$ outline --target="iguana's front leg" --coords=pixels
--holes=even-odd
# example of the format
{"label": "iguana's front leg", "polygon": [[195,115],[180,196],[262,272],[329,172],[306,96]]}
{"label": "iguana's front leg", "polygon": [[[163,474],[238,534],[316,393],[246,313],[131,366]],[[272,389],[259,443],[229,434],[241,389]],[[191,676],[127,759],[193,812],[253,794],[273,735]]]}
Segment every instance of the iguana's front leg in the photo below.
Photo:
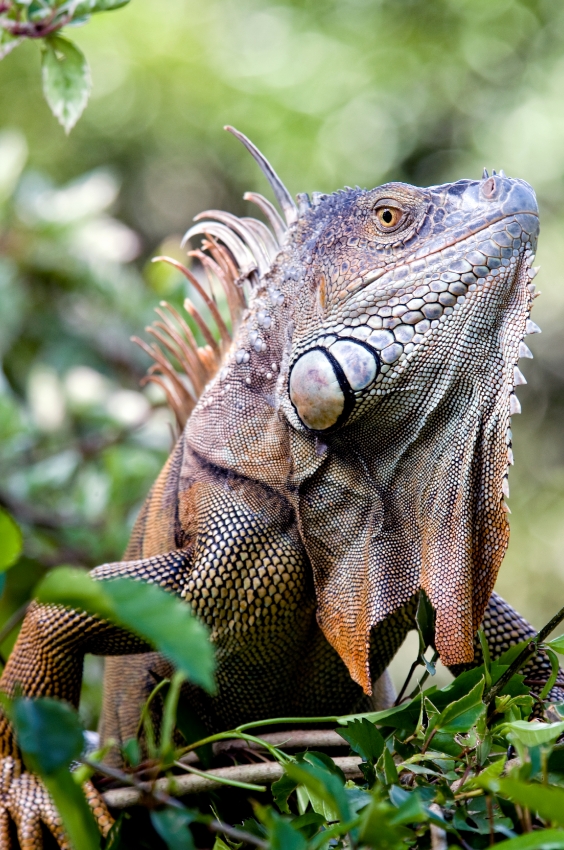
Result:
{"label": "iguana's front leg", "polygon": [[[0,689],[12,695],[18,687],[25,696],[48,696],[65,700],[78,708],[82,676],[83,657],[87,653],[102,655],[120,655],[145,652],[151,649],[143,640],[108,622],[82,612],[66,609],[61,606],[39,604],[34,602],[28,611],[16,644],[0,680]],[[10,818],[15,822],[22,850],[42,850],[41,823],[46,824],[63,850],[69,847],[59,816],[48,794],[38,778],[24,769],[11,725],[5,715],[0,712],[0,850],[11,850]],[[110,578],[129,576],[162,586],[173,591],[178,589],[178,580],[188,560],[187,552],[178,551],[145,560],[104,565],[93,571],[93,578]],[[99,793],[89,782],[85,787],[86,796],[102,833],[106,835],[113,821]]]}
{"label": "iguana's front leg", "polygon": [[[497,658],[513,646],[525,640],[534,638],[536,634],[535,629],[497,593],[492,593],[482,623],[482,627],[484,631],[492,658]],[[523,670],[527,682],[532,686],[533,692],[540,692],[551,675],[551,666],[546,653],[540,651],[528,663]],[[463,670],[482,663],[483,657],[479,639],[476,635],[475,646],[475,658],[472,664],[450,667],[451,671],[456,675]],[[550,693],[550,700],[555,701],[564,700],[564,671],[560,670],[556,684]]]}

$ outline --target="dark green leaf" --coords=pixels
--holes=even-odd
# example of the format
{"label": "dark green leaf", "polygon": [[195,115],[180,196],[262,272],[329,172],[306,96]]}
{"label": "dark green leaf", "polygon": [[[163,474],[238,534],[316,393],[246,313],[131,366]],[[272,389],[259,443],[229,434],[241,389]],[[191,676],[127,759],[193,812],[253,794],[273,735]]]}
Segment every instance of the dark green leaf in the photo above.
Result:
{"label": "dark green leaf", "polygon": [[324,817],[318,813],[311,811],[309,811],[302,815],[292,819],[291,824],[292,828],[301,832],[307,840],[311,839],[325,823]]}
{"label": "dark green leaf", "polygon": [[42,55],[42,78],[44,95],[53,113],[68,134],[73,127],[85,108],[89,97],[91,85],[90,72],[83,54],[73,43],[59,36],[53,36],[44,40]]}
{"label": "dark green leaf", "polygon": [[26,698],[16,698],[12,704],[11,717],[15,727],[19,745],[33,770],[43,776],[54,774],[80,756],[84,747],[83,731],[78,715],[67,703],[49,698],[30,699]]}
{"label": "dark green leaf", "polygon": [[270,850],[305,850],[307,843],[306,839],[298,830],[294,829],[290,822],[271,811],[270,821],[268,825],[268,832],[269,846]]}
{"label": "dark green leaf", "polygon": [[99,850],[100,844],[100,835],[89,806],[81,789],[76,783],[67,768],[61,768],[53,773],[43,775],[42,779],[55,804],[68,834],[74,847],[83,850]]}
{"label": "dark green leaf", "polygon": [[329,810],[336,813],[341,820],[346,821],[350,820],[350,809],[344,789],[344,783],[340,776],[329,770],[319,762],[313,764],[305,762],[291,762],[285,765],[285,772],[290,778],[306,788],[310,797],[314,810],[324,815]]}
{"label": "dark green leaf", "polygon": [[393,817],[397,814],[397,810],[384,801],[374,797],[363,813],[360,831],[360,838],[361,842],[379,850],[396,850],[396,848],[405,847],[404,839],[412,833],[404,827],[393,823]]}
{"label": "dark green leaf", "polygon": [[391,786],[398,791],[404,791],[405,797],[400,801],[400,795],[396,793],[395,797],[397,801],[398,809],[391,819],[391,823],[398,825],[416,824],[428,820],[428,813],[417,790],[412,792],[407,792],[397,786]]}
{"label": "dark green leaf", "polygon": [[346,740],[350,745],[352,750],[357,753],[367,762],[373,763],[379,759],[385,746],[384,739],[376,727],[365,718],[361,720],[356,719],[352,721],[343,728],[337,730],[338,734]]}
{"label": "dark green leaf", "polygon": [[131,738],[126,741],[122,747],[122,751],[127,759],[128,763],[133,767],[135,767],[141,762],[141,753],[139,743],[137,738]]}
{"label": "dark green leaf", "polygon": [[291,778],[285,773],[281,778],[272,784],[272,792],[274,800],[280,811],[285,813],[290,814],[290,810],[288,804],[288,799],[290,795],[296,788],[298,784],[297,780]]}
{"label": "dark green leaf", "polygon": [[165,843],[170,850],[195,850],[195,847],[189,825],[193,819],[192,814],[188,811],[183,811],[176,808],[168,807],[161,810],[151,812],[151,821],[155,830]]}
{"label": "dark green leaf", "polygon": [[6,570],[14,564],[18,559],[22,550],[22,536],[19,527],[7,512],[0,508],[0,571]]}
{"label": "dark green leaf", "polygon": [[390,752],[386,746],[376,766],[376,770],[379,780],[385,785],[392,785],[398,783],[398,774],[396,765]]}
{"label": "dark green leaf", "polygon": [[436,614],[424,590],[420,590],[416,614],[416,624],[420,640],[420,653],[423,654],[429,645],[434,647],[435,633],[435,624]]}
{"label": "dark green leaf", "polygon": [[37,598],[44,603],[57,603],[84,610],[112,621],[143,637],[172,661],[178,669],[183,671],[189,680],[212,693],[214,689],[213,672],[215,662],[207,628],[194,617],[189,606],[176,596],[165,591],[156,585],[124,578],[107,581],[94,581],[83,571],[62,567],[50,572],[37,588]]}
{"label": "dark green leaf", "polygon": [[437,719],[434,725],[436,729],[443,732],[456,733],[467,732],[477,721],[480,715],[484,713],[486,709],[482,701],[485,680],[482,678],[467,695],[452,703],[445,708]]}

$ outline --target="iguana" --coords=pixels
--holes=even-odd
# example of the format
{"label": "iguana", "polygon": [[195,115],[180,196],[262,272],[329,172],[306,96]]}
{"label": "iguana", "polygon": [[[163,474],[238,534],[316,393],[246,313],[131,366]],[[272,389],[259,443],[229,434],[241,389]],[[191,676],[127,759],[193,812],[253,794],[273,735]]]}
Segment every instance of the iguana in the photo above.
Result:
{"label": "iguana", "polygon": [[[234,321],[241,318],[232,338],[213,300],[191,273],[221,331],[219,344],[195,309],[188,304],[208,343],[199,350],[188,326],[170,310],[152,333],[178,359],[189,383],[155,344],[153,378],[164,384],[180,420],[189,419],[137,519],[124,560],[94,569],[95,579],[125,576],[156,583],[183,598],[210,628],[218,659],[216,696],[189,689],[192,708],[214,731],[271,716],[338,714],[370,708],[372,690],[413,625],[415,600],[422,587],[436,611],[436,647],[443,662],[454,669],[480,662],[475,633],[482,622],[493,657],[535,632],[492,588],[508,542],[508,466],[513,463],[510,418],[521,409],[513,388],[526,381],[517,367],[518,358],[532,356],[522,338],[539,330],[529,317],[535,292],[533,263],[539,226],[536,195],[526,182],[499,174],[421,189],[394,181],[367,191],[349,188],[332,194],[299,195],[297,206],[271,166],[246,137],[231,129],[253,155],[270,183],[284,217],[261,195],[245,196],[258,205],[271,225],[213,210],[202,215],[186,237],[204,236],[203,250],[194,252],[212,276],[223,282]],[[55,696],[78,705],[84,653],[107,655],[101,735],[123,741],[136,733],[140,704],[169,665],[137,637],[82,612],[33,603],[0,682],[5,692]],[[1,716],[0,849],[10,849],[10,818],[16,823],[22,848],[40,850],[43,821],[63,847],[68,847],[57,812],[39,780],[24,770],[9,722]],[[112,821],[96,789],[87,785],[87,796],[104,834]],[[530,665],[529,675],[547,680],[550,666],[540,654]]]}

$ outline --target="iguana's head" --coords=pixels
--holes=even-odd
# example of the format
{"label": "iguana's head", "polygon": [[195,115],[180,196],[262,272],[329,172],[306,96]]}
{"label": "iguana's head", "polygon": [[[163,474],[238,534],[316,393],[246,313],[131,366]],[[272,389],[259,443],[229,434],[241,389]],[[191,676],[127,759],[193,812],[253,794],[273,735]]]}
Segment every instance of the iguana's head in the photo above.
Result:
{"label": "iguana's head", "polygon": [[[369,191],[351,189],[328,196],[317,196],[297,228],[304,285],[297,293],[288,381],[288,404],[283,405],[291,425],[317,433],[322,438],[377,410],[381,397],[393,391],[399,377],[415,380],[425,352],[431,352],[438,373],[444,369],[446,359],[464,363],[465,371],[483,373],[491,343],[500,352],[499,331],[524,333],[524,312],[530,307],[530,293],[522,286],[525,301],[514,298],[523,266],[530,268],[538,233],[538,209],[533,189],[524,181],[494,174],[477,181],[466,180],[425,189],[393,182]],[[430,357],[424,357],[426,371]]]}
{"label": "iguana's head", "polygon": [[[258,199],[282,242],[277,254],[253,220],[218,215],[220,226],[204,222],[193,229],[221,240],[246,274],[255,277],[254,296],[223,368],[200,407],[202,428],[195,422],[191,439],[196,449],[243,474],[283,483],[296,502],[302,536],[313,567],[320,625],[359,683],[370,690],[369,637],[371,628],[424,587],[437,613],[436,646],[447,665],[472,660],[473,638],[490,595],[507,543],[507,467],[512,462],[510,416],[520,410],[513,386],[525,382],[516,364],[521,356],[531,356],[522,337],[539,329],[528,318],[534,295],[532,264],[538,232],[538,211],[534,192],[526,182],[500,174],[423,189],[395,182],[371,190],[349,189],[329,195],[300,196],[297,208],[271,168],[245,138],[241,137],[265,171],[286,215],[287,229],[264,199]],[[228,397],[236,419],[228,426],[206,406]]]}

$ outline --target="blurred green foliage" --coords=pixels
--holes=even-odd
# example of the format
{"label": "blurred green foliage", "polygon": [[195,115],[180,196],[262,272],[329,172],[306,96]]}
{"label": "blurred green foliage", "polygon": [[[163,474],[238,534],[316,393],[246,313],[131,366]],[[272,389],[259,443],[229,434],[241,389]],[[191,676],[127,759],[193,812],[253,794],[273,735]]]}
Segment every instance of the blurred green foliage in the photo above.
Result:
{"label": "blurred green foliage", "polygon": [[[25,603],[43,570],[61,562],[89,566],[120,557],[137,510],[171,445],[170,420],[158,394],[138,387],[148,361],[128,338],[143,331],[160,297],[181,305],[185,286],[174,272],[147,264],[153,253],[174,253],[193,215],[209,206],[249,214],[241,193],[266,186],[249,156],[220,127],[230,122],[248,134],[267,154],[292,191],[332,191],[345,184],[375,185],[391,178],[426,184],[480,175],[484,164],[530,180],[539,194],[542,222],[539,286],[543,292],[533,316],[545,332],[531,343],[536,359],[524,367],[530,385],[519,391],[524,413],[514,421],[515,470],[511,474],[512,543],[500,576],[499,590],[537,626],[549,618],[564,592],[564,438],[560,421],[564,402],[564,286],[564,211],[564,5],[544,0],[169,0],[136,0],[113,15],[96,15],[83,27],[66,31],[89,59],[93,81],[91,102],[67,139],[42,98],[39,45],[25,42],[0,62],[0,353],[3,368],[0,390],[0,499],[23,527],[26,543],[23,559],[7,573],[5,593],[0,601],[0,623]],[[17,631],[13,629],[0,648],[6,654]]]}

